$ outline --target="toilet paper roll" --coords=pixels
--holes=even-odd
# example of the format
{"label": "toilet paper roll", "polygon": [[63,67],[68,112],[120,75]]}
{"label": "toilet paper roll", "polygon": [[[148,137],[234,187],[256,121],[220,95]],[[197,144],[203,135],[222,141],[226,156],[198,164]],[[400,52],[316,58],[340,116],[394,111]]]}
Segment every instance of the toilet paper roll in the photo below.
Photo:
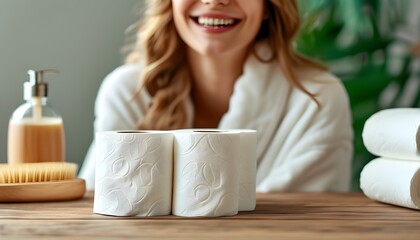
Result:
{"label": "toilet paper roll", "polygon": [[251,211],[255,209],[256,205],[256,179],[257,157],[256,155],[257,151],[257,131],[253,130],[239,129],[240,135],[240,163],[239,186],[239,211]]}
{"label": "toilet paper roll", "polygon": [[240,140],[239,175],[239,202],[238,211],[251,211],[255,209],[256,205],[256,178],[257,158],[256,154],[257,150],[257,131],[250,129],[235,129],[231,130],[221,129],[187,129],[183,130],[178,130],[177,132],[209,131],[218,132],[222,131],[227,132],[240,132]]}
{"label": "toilet paper roll", "polygon": [[366,196],[372,199],[382,202],[409,208],[418,209],[420,208],[420,162],[403,160],[398,160],[382,158],[378,158],[368,163],[361,172],[360,186]]}
{"label": "toilet paper roll", "polygon": [[96,133],[96,160],[94,212],[100,214],[119,216],[147,216],[168,215],[171,211],[173,156],[173,136],[171,132],[153,131],[148,131],[144,132],[136,131],[120,131],[118,132],[100,132]]}
{"label": "toilet paper roll", "polygon": [[375,155],[388,158],[407,160],[420,160],[420,155],[418,150],[420,147],[420,136],[419,132],[420,118],[420,109],[408,108],[397,108],[393,109],[388,109],[380,111],[372,115],[365,123],[362,135],[364,144],[368,151]]}
{"label": "toilet paper roll", "polygon": [[192,131],[194,132],[174,131],[174,183],[172,213],[175,215],[191,217],[206,216],[214,217],[219,216],[229,216],[237,214],[238,210],[239,174],[239,155],[240,133],[238,132]]}

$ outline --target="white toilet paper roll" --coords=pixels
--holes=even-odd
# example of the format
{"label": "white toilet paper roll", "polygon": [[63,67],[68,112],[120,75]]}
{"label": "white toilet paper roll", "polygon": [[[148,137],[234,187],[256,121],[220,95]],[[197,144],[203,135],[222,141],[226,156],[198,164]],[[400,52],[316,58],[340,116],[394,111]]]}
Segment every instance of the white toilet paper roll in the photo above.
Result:
{"label": "white toilet paper roll", "polygon": [[239,211],[251,211],[255,209],[256,205],[256,178],[257,158],[256,154],[257,150],[257,131],[253,130],[239,129],[240,135],[240,163],[239,186]]}
{"label": "white toilet paper roll", "polygon": [[237,214],[238,210],[239,174],[239,156],[240,132],[234,132],[196,131],[191,132],[179,131],[174,132],[174,183],[172,213],[175,215],[192,217],[201,216],[229,216]]}
{"label": "white toilet paper roll", "polygon": [[420,147],[419,127],[420,123],[420,109],[408,108],[396,108],[394,109],[388,109],[380,111],[372,115],[365,123],[362,135],[364,144],[368,151],[375,155],[389,158],[407,160],[420,160],[420,154],[418,150]]}
{"label": "white toilet paper roll", "polygon": [[144,132],[136,131],[125,131],[113,132],[100,132],[96,133],[96,163],[94,209],[95,213],[118,216],[145,216],[168,215],[171,211],[173,156],[173,136],[171,132],[155,131],[148,131]]}
{"label": "white toilet paper roll", "polygon": [[420,162],[415,161],[399,160],[380,158],[378,158],[368,163],[361,172],[360,186],[366,196],[372,199],[386,203],[392,204],[409,208],[418,209],[420,208]]}
{"label": "white toilet paper roll", "polygon": [[257,148],[257,131],[249,129],[234,129],[230,130],[226,129],[185,129],[181,130],[177,130],[177,132],[210,131],[218,132],[222,131],[227,132],[240,132],[240,152],[239,163],[239,204],[238,211],[251,211],[255,209],[256,205],[256,178],[257,158],[256,154]]}

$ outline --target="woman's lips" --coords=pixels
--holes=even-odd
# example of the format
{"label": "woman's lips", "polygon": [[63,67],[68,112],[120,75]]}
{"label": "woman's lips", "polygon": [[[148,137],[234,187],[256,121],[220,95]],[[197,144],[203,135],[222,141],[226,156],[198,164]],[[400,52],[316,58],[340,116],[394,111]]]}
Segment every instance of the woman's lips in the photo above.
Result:
{"label": "woman's lips", "polygon": [[224,16],[212,16],[206,15],[208,16],[201,16],[191,17],[192,20],[199,26],[203,28],[206,32],[211,33],[222,33],[230,30],[236,26],[240,21],[240,19],[226,17]]}

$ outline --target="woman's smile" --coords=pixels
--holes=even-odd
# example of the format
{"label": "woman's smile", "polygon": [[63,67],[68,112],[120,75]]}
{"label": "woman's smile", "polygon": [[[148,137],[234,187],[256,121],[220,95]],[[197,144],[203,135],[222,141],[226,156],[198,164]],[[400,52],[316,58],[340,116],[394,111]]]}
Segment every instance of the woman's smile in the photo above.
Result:
{"label": "woman's smile", "polygon": [[231,30],[242,20],[235,18],[231,18],[231,17],[219,14],[205,14],[195,17],[191,17],[191,19],[207,33],[223,33]]}
{"label": "woman's smile", "polygon": [[178,33],[189,48],[202,55],[222,55],[232,51],[237,52],[246,52],[248,48],[252,43],[260,28],[263,18],[265,4],[263,0],[235,0],[213,1],[181,0],[172,0],[173,19]]}

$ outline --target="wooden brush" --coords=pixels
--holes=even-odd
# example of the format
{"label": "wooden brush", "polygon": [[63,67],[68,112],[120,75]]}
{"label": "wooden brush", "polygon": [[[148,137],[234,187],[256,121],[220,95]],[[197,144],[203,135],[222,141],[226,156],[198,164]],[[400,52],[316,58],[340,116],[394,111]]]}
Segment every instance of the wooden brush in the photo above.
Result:
{"label": "wooden brush", "polygon": [[28,202],[73,200],[83,197],[85,190],[85,180],[76,178],[77,164],[73,163],[46,162],[42,163],[27,163],[14,165],[0,164],[0,202]]}

